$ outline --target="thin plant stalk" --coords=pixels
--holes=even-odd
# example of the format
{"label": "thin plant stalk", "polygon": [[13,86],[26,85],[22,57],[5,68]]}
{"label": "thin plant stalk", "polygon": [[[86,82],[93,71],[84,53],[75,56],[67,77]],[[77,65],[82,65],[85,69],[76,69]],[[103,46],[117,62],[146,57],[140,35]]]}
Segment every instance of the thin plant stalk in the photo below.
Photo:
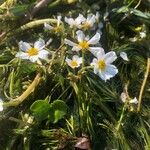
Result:
{"label": "thin plant stalk", "polygon": [[129,103],[126,102],[123,107],[122,112],[120,118],[116,127],[116,130],[119,131],[124,117],[125,111],[127,107],[127,104]]}
{"label": "thin plant stalk", "polygon": [[150,58],[148,58],[147,61],[147,66],[144,78],[140,91],[140,92],[138,100],[138,105],[137,112],[139,112],[141,108],[141,106],[142,98],[145,86],[150,72]]}

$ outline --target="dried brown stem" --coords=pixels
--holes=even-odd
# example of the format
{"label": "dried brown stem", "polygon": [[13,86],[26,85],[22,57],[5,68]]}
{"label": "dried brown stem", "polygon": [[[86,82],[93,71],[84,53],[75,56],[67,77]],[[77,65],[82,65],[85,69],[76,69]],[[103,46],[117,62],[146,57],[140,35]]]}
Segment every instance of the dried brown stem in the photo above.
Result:
{"label": "dried brown stem", "polygon": [[30,85],[26,90],[26,91],[23,92],[21,96],[17,97],[17,98],[10,101],[10,102],[2,104],[5,106],[16,106],[20,104],[32,93],[39,83],[41,79],[40,74],[41,73],[38,73],[31,84]]}
{"label": "dried brown stem", "polygon": [[150,58],[147,58],[147,66],[144,78],[140,91],[140,92],[138,100],[138,106],[137,110],[139,113],[141,106],[142,98],[145,86],[150,72]]}
{"label": "dried brown stem", "polygon": [[42,8],[47,6],[52,0],[40,0],[34,7],[31,12],[31,13],[27,15],[27,19],[28,18],[32,19],[35,14]]}

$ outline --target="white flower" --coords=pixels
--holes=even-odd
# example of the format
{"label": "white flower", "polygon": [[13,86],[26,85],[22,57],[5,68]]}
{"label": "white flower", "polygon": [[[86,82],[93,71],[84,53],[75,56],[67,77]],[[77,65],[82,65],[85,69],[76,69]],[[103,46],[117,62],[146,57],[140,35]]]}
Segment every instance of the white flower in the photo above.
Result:
{"label": "white flower", "polygon": [[[96,15],[95,15],[91,13],[87,15],[87,18],[86,18],[81,14],[79,14],[79,15],[76,19],[70,18],[65,17],[65,22],[69,24],[71,28],[75,27],[79,29],[88,30],[93,28],[95,23],[97,22],[98,24],[99,20],[99,17],[100,15],[97,11]],[[102,27],[102,23],[101,22],[100,27]]]}
{"label": "white flower", "polygon": [[34,47],[31,47],[29,43],[21,41],[19,43],[19,48],[23,51],[18,52],[16,55],[16,57],[18,57],[22,59],[27,59],[31,61],[31,62],[35,62],[39,60],[39,58],[43,59],[47,59],[47,57],[49,53],[48,51],[44,50],[45,46],[45,41],[42,39],[40,39],[34,43]]}
{"label": "white flower", "polygon": [[99,18],[97,18],[98,16],[99,15],[89,14],[88,14],[87,18],[83,19],[82,23],[81,28],[85,30],[91,29],[94,25],[94,23],[97,21],[95,20]]}
{"label": "white flower", "polygon": [[140,39],[141,38],[145,38],[146,36],[146,32],[139,32]]}
{"label": "white flower", "polygon": [[126,61],[130,61],[129,60],[126,53],[125,52],[121,52],[120,55],[121,58]]}
{"label": "white flower", "polygon": [[76,55],[74,55],[72,59],[66,58],[66,61],[69,66],[74,69],[74,68],[78,68],[80,65],[81,63],[82,65],[82,57],[80,57]]}
{"label": "white flower", "polygon": [[82,14],[79,14],[79,15],[76,19],[70,18],[65,17],[65,22],[69,24],[71,28],[76,27],[76,28],[80,28],[81,22],[85,20],[85,19]]}
{"label": "white flower", "polygon": [[129,103],[132,104],[138,104],[138,101],[136,97],[135,98],[130,100]]}
{"label": "white flower", "polygon": [[1,98],[0,99],[0,111],[3,111],[3,102]]}
{"label": "white flower", "polygon": [[122,92],[120,97],[123,103],[125,103],[128,97],[127,93],[123,92]]}
{"label": "white flower", "polygon": [[105,81],[108,80],[113,77],[118,73],[118,68],[117,70],[116,66],[112,65],[111,63],[117,59],[116,53],[112,51],[105,54],[104,50],[102,49],[100,50],[96,53],[95,54],[97,58],[94,58],[92,63],[91,64],[93,67],[94,65],[94,73],[99,75],[100,78]]}
{"label": "white flower", "polygon": [[123,103],[124,103],[128,100],[130,104],[138,104],[138,101],[136,97],[135,97],[132,99],[129,97],[127,93],[123,92],[122,92],[120,97]]}
{"label": "white flower", "polygon": [[98,43],[100,39],[100,35],[101,34],[97,33],[90,39],[89,40],[89,36],[85,36],[83,32],[80,30],[76,32],[77,36],[76,38],[77,38],[78,43],[75,43],[67,39],[64,40],[65,44],[67,44],[73,47],[72,49],[73,51],[88,50],[92,47],[89,46],[92,45],[98,44]]}
{"label": "white flower", "polygon": [[44,23],[44,29],[52,30],[56,33],[58,33],[62,31],[61,22],[61,20],[62,16],[57,16],[57,25],[56,26],[52,26],[46,23]]}

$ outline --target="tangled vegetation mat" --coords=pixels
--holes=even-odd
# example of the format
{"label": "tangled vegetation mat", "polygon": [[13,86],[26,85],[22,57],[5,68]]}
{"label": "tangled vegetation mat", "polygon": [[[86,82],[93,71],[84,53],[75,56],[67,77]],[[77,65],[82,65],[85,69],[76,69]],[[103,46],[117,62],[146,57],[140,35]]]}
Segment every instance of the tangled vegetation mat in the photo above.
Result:
{"label": "tangled vegetation mat", "polygon": [[150,150],[150,46],[150,38],[149,34],[150,24],[150,0],[0,0],[0,150]]}

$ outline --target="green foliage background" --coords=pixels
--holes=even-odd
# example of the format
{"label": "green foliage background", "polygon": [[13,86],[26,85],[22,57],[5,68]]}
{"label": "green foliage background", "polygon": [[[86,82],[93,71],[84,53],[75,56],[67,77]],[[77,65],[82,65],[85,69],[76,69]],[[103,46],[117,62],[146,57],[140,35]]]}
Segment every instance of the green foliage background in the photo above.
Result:
{"label": "green foliage background", "polygon": [[[114,149],[123,150],[150,150],[150,91],[149,72],[148,70],[147,78],[143,93],[141,106],[139,112],[136,105],[126,107],[120,100],[120,96],[124,89],[125,85],[128,85],[127,90],[131,98],[135,97],[139,98],[140,93],[143,81],[146,78],[145,73],[148,67],[150,55],[150,40],[149,42],[150,14],[149,12],[150,4],[149,0],[56,0],[52,0],[35,12],[31,11],[39,1],[33,0],[0,0],[0,96],[5,103],[3,112],[0,112],[0,150],[43,150],[48,148],[54,150],[56,149],[71,150],[75,149],[74,145],[76,144],[79,138],[85,136],[89,141],[92,150]],[[96,10],[100,13],[103,24],[101,43],[106,52],[113,50],[119,55],[120,52],[127,52],[130,61],[126,62],[119,58],[115,63],[119,70],[118,75],[109,81],[105,82],[100,79],[90,71],[86,71],[75,74],[69,74],[67,66],[64,62],[66,55],[66,48],[64,45],[63,40],[69,32],[66,25],[64,31],[58,35],[43,30],[43,25],[45,21],[56,24],[55,16],[61,14],[63,17],[71,15],[75,18],[80,12],[84,15],[91,12],[95,14]],[[46,47],[52,54],[48,63],[44,62],[41,66],[32,63],[28,61],[15,58],[15,54],[19,51],[18,44],[21,40],[33,43],[40,37],[47,41],[53,37],[52,43]],[[22,94],[32,83],[37,75],[40,74],[40,81],[34,84],[33,88],[28,94],[26,98],[19,103],[12,101]],[[146,37],[140,38],[140,32],[146,32]]]}

